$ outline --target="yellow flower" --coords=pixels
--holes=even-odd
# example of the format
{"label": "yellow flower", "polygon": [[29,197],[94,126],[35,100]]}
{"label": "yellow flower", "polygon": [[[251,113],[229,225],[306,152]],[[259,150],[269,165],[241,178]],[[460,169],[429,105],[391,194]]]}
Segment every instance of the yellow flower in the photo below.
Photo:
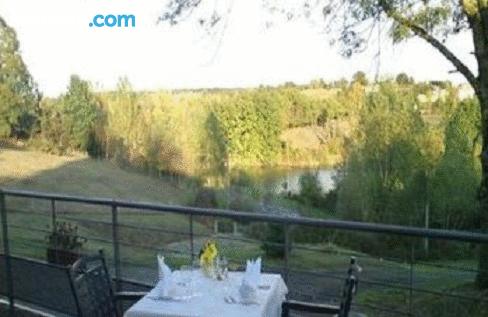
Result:
{"label": "yellow flower", "polygon": [[206,267],[211,266],[218,253],[217,248],[215,242],[207,241],[204,246],[200,252],[200,265]]}

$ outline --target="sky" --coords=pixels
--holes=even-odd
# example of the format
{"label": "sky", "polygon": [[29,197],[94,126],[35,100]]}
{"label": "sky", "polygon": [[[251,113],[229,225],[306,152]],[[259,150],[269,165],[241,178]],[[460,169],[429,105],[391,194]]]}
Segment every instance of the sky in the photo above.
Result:
{"label": "sky", "polygon": [[[378,60],[375,56],[380,46],[379,72],[381,77],[387,77],[404,71],[418,80],[451,80],[457,83],[465,82],[460,74],[448,74],[453,68],[438,52],[418,38],[393,46],[384,31],[380,41],[374,36],[367,51],[348,59],[339,55],[339,47],[330,45],[331,35],[322,33],[320,27],[304,20],[285,23],[275,17],[270,18],[276,22],[270,27],[265,24],[270,21],[269,13],[262,8],[262,0],[227,0],[219,3],[223,11],[229,12],[228,17],[219,24],[226,26],[225,31],[210,35],[190,21],[174,27],[156,22],[165,7],[167,0],[0,0],[0,15],[16,30],[23,59],[44,95],[55,96],[65,91],[71,74],[77,74],[84,79],[91,81],[97,90],[114,89],[120,77],[127,77],[135,89],[155,90],[162,89],[232,87],[253,87],[261,85],[277,85],[285,82],[306,83],[313,79],[337,80],[344,77],[349,78],[357,71],[363,71],[372,79],[378,71]],[[96,14],[133,14],[136,18],[136,26],[132,28],[97,28],[88,26]],[[475,70],[475,60],[469,52],[473,50],[470,34],[465,33],[448,40],[447,45]]]}

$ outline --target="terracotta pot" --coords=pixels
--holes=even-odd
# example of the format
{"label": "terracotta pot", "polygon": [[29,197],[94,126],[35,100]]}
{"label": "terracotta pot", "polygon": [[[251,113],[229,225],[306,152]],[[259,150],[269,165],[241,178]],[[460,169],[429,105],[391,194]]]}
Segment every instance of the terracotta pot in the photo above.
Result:
{"label": "terracotta pot", "polygon": [[50,263],[66,266],[73,264],[77,260],[81,257],[80,256],[78,252],[71,251],[67,250],[48,248],[47,251],[47,261]]}

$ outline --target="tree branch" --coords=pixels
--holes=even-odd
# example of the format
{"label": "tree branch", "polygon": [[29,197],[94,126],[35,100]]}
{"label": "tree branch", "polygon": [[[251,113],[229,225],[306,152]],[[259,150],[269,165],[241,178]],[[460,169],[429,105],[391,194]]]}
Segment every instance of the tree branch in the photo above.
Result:
{"label": "tree branch", "polygon": [[387,16],[391,18],[398,23],[410,29],[413,33],[426,41],[430,44],[444,56],[448,60],[453,64],[457,71],[459,71],[468,81],[475,91],[479,91],[479,85],[477,77],[474,75],[470,69],[441,42],[431,35],[423,28],[404,17],[393,10],[389,10],[387,6],[382,5],[383,9]]}

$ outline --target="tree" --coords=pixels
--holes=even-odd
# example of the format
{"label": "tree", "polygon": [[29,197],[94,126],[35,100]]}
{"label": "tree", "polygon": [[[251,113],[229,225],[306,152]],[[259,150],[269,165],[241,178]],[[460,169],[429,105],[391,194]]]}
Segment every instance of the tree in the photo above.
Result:
{"label": "tree", "polygon": [[325,196],[323,192],[322,193],[322,188],[317,173],[307,172],[300,176],[299,181],[300,188],[300,192],[296,199],[307,205],[310,205],[318,208],[323,207],[325,200]]}
{"label": "tree", "polygon": [[91,142],[90,138],[98,115],[98,103],[93,93],[92,93],[88,82],[81,79],[76,75],[72,75],[70,81],[67,92],[63,99],[64,124],[71,138],[70,145],[73,149],[86,151]]}
{"label": "tree", "polygon": [[275,95],[276,100],[281,103],[280,107],[283,117],[283,122],[287,128],[292,127],[308,126],[316,123],[321,111],[319,102],[304,94],[296,88],[281,88],[277,91],[280,95]]}
{"label": "tree", "polygon": [[436,169],[433,181],[433,220],[442,223],[444,227],[453,228],[465,228],[472,227],[477,213],[476,190],[476,185],[479,181],[480,175],[480,166],[475,157],[479,150],[479,130],[480,116],[475,106],[476,102],[472,100],[462,102],[450,118],[445,130],[445,151]]}
{"label": "tree", "polygon": [[355,139],[356,144],[349,155],[345,170],[345,175],[340,185],[339,199],[342,206],[342,212],[357,220],[396,223],[411,223],[412,211],[418,199],[411,199],[410,193],[417,187],[415,183],[417,174],[424,172],[426,159],[421,153],[418,140],[422,137],[423,129],[420,117],[414,108],[415,102],[415,96],[411,93],[406,95],[393,84],[380,84],[378,92],[371,93],[367,98],[364,107],[360,113],[359,134]]}
{"label": "tree", "polygon": [[279,96],[274,92],[263,90],[236,93],[225,96],[220,100],[216,101],[212,108],[215,118],[213,118],[213,125],[217,125],[217,129],[220,135],[223,139],[221,148],[225,148],[228,156],[227,163],[231,166],[239,165],[244,166],[258,163],[265,164],[272,161],[278,153],[280,148],[280,142],[279,138],[282,126],[282,116],[280,112],[279,101]]}
{"label": "tree", "polygon": [[328,84],[321,78],[319,79],[317,79],[311,80],[308,86],[313,89],[328,88]]}
{"label": "tree", "polygon": [[44,149],[58,154],[63,154],[70,150],[75,150],[86,151],[93,156],[99,156],[101,152],[100,144],[96,138],[95,128],[97,122],[101,117],[101,111],[99,108],[98,102],[91,90],[88,82],[81,80],[77,75],[72,75],[70,81],[66,94],[54,99],[45,98],[41,103],[42,113],[40,123],[42,140]]}
{"label": "tree", "polygon": [[37,120],[38,112],[38,105],[40,97],[37,87],[26,67],[19,52],[19,44],[17,40],[15,31],[0,17],[0,137],[28,137]]}
{"label": "tree", "polygon": [[[325,5],[319,0],[315,5],[305,0],[289,9],[285,5],[269,0],[263,0],[267,7],[275,11],[284,13],[288,20],[298,16],[309,18],[312,12],[319,11],[329,21],[328,26],[340,26],[339,33],[339,39],[341,44],[341,52],[346,56],[350,56],[354,53],[362,51],[366,47],[369,31],[380,23],[384,26],[391,27],[390,36],[395,43],[414,37],[421,38],[429,44],[454,66],[455,70],[464,76],[474,90],[478,98],[481,118],[482,150],[481,160],[482,176],[479,189],[480,217],[480,225],[486,231],[488,227],[488,39],[488,0],[452,0],[436,1],[414,0],[409,1],[387,0],[366,0],[362,1],[350,0],[328,0]],[[444,40],[451,35],[459,33],[464,30],[469,30],[472,34],[474,49],[474,55],[477,61],[478,73],[476,74],[451,50],[447,47]],[[174,25],[186,18],[197,7],[201,6],[208,1],[194,0],[180,0],[170,2],[165,13],[161,16],[160,20],[167,21]],[[483,288],[488,288],[488,245],[482,245],[480,249],[478,284]],[[211,19],[205,19],[199,18],[200,24],[206,27],[213,27],[219,23],[218,14],[213,10]]]}
{"label": "tree", "polygon": [[412,84],[414,83],[414,79],[406,74],[402,72],[397,75],[395,80],[397,84],[404,85]]}
{"label": "tree", "polygon": [[365,73],[363,71],[359,71],[355,73],[352,78],[352,82],[357,83],[363,86],[367,86],[368,84],[368,80]]}
{"label": "tree", "polygon": [[40,104],[41,111],[40,122],[40,142],[39,147],[44,151],[56,154],[63,154],[70,148],[70,137],[65,129],[63,113],[63,104],[61,98],[43,98]]}

